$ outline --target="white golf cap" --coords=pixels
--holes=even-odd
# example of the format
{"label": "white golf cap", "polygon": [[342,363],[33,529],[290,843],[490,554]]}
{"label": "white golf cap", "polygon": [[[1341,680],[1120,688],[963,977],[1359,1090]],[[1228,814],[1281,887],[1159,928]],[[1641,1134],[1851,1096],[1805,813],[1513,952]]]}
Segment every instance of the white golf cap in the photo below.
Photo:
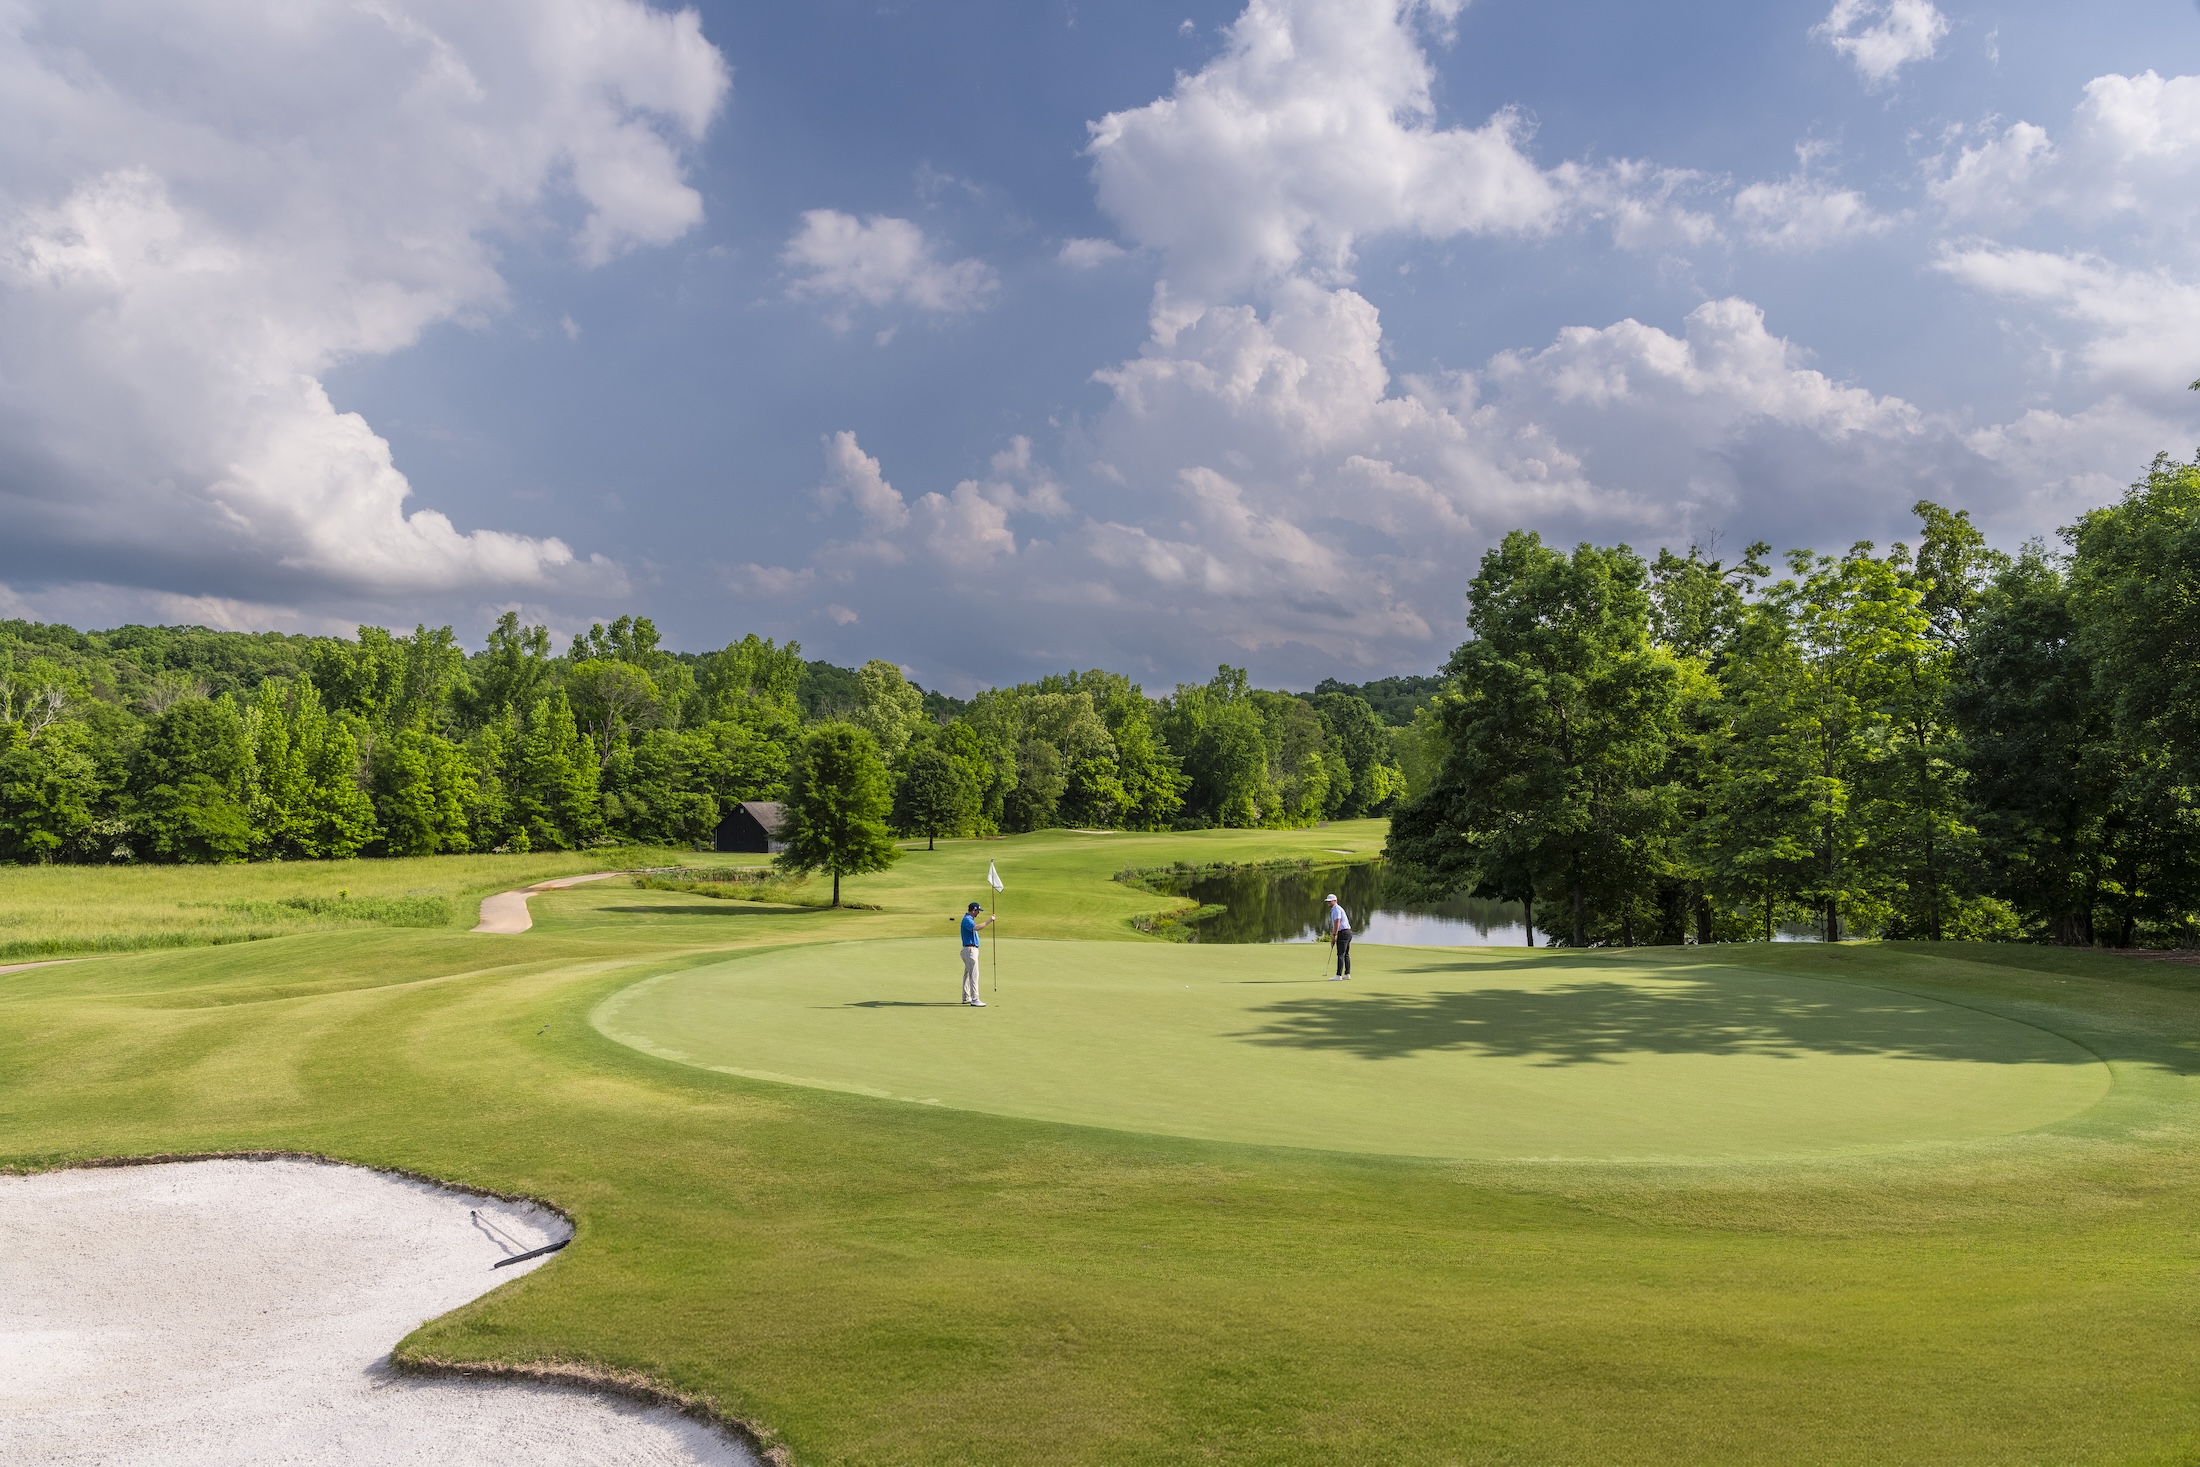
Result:
{"label": "white golf cap", "polygon": [[1326,895],[1325,900],[1330,902],[1334,902],[1338,900],[1337,896],[1333,893]]}

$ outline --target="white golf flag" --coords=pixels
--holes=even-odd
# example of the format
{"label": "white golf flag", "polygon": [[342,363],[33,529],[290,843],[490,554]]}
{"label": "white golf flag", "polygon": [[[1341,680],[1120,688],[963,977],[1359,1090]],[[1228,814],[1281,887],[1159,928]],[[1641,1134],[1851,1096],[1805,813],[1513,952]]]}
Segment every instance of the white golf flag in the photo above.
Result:
{"label": "white golf flag", "polygon": [[1004,891],[1004,885],[993,863],[989,861],[987,880],[989,887],[997,893]]}

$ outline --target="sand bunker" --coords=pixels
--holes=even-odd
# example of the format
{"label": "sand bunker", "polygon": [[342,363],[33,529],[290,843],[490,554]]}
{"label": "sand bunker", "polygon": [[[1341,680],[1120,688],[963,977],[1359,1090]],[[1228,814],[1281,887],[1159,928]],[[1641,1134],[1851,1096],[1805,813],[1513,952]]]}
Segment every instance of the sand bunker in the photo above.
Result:
{"label": "sand bunker", "polygon": [[497,1260],[566,1236],[566,1223],[544,1209],[492,1201],[357,1168],[284,1160],[199,1162],[0,1177],[0,1461],[51,1464],[755,1464],[745,1446],[676,1413],[566,1387],[409,1378],[390,1371],[389,1349],[412,1328],[550,1259],[491,1269]]}

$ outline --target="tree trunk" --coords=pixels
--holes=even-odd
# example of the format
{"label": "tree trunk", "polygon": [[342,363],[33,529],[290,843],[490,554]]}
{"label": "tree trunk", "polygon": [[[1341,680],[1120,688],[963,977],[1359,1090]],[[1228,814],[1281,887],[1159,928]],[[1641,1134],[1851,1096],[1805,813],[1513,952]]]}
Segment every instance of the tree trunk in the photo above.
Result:
{"label": "tree trunk", "polygon": [[1707,896],[1698,894],[1696,905],[1697,945],[1711,945],[1715,942],[1714,931],[1714,921],[1710,904]]}
{"label": "tree trunk", "polygon": [[1625,914],[1622,919],[1622,935],[1623,945],[1630,948],[1636,945],[1631,914]]}
{"label": "tree trunk", "polygon": [[1577,950],[1585,947],[1584,899],[1581,881],[1577,871],[1573,878],[1571,886],[1571,906],[1572,910],[1571,945]]}
{"label": "tree trunk", "polygon": [[[1825,853],[1824,868],[1828,889],[1837,889],[1836,877],[1837,865],[1837,839],[1835,819],[1829,807],[1824,824]],[[1825,902],[1823,940],[1829,944],[1838,941],[1837,916],[1837,898],[1829,894]],[[1835,764],[1833,747],[1829,739],[1824,748],[1824,775],[1830,787],[1834,780]]]}
{"label": "tree trunk", "polygon": [[1935,856],[1934,842],[1928,837],[1925,847],[1925,863],[1930,904],[1928,930],[1930,940],[1937,942],[1943,940],[1940,893]]}
{"label": "tree trunk", "polygon": [[933,834],[928,832],[928,839],[927,850],[930,851],[936,850],[936,838]]}
{"label": "tree trunk", "polygon": [[836,909],[841,905],[841,875],[835,871],[833,879],[833,893],[831,905]]}
{"label": "tree trunk", "polygon": [[1526,936],[1526,945],[1531,949],[1535,946],[1534,931],[1533,890],[1532,886],[1522,898],[1524,914],[1524,928]]}

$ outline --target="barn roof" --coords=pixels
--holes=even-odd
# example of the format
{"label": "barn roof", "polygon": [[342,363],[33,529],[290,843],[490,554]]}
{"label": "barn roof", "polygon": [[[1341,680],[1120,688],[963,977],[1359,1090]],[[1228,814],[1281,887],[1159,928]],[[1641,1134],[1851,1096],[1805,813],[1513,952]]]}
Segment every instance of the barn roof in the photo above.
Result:
{"label": "barn roof", "polygon": [[780,802],[760,801],[739,802],[739,808],[747,812],[768,832],[775,832],[783,820],[783,806]]}

